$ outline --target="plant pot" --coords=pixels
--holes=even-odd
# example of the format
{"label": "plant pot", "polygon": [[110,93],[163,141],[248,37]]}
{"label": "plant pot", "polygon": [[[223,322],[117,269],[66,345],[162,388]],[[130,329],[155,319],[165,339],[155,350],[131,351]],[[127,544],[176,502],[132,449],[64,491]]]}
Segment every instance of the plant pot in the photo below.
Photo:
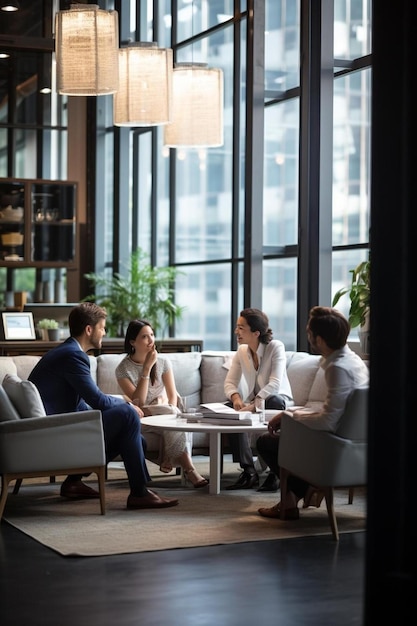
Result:
{"label": "plant pot", "polygon": [[365,330],[361,328],[358,332],[361,349],[363,355],[368,356],[370,353],[370,333],[369,329]]}
{"label": "plant pot", "polygon": [[60,336],[60,332],[59,328],[55,329],[49,329],[47,330],[48,334],[48,337],[49,341],[59,341]]}
{"label": "plant pot", "polygon": [[40,328],[38,327],[36,330],[37,335],[38,335],[40,340],[44,341],[48,341],[49,340],[48,329]]}
{"label": "plant pot", "polygon": [[360,326],[358,333],[361,349],[364,356],[368,356],[370,353],[370,317],[369,312],[366,315],[364,324]]}

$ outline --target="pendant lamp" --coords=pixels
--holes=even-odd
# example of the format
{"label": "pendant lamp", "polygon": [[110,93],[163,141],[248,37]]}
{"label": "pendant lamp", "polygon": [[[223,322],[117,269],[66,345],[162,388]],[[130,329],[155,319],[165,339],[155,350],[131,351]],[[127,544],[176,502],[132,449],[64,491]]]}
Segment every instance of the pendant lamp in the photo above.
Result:
{"label": "pendant lamp", "polygon": [[113,97],[113,120],[115,126],[150,126],[166,124],[171,120],[171,97],[172,85],[173,57],[171,49],[158,48],[156,42],[140,42],[131,44],[119,50],[119,88]]}
{"label": "pendant lamp", "polygon": [[1,2],[0,3],[0,9],[5,12],[14,12],[19,10],[20,9],[20,5],[18,1],[17,0],[13,1],[9,0],[5,0]]}
{"label": "pendant lamp", "polygon": [[116,92],[118,87],[118,15],[116,11],[101,10],[96,4],[71,4],[70,9],[57,12],[55,27],[56,39],[57,89],[60,94],[82,96],[111,94]]}
{"label": "pendant lamp", "polygon": [[172,122],[164,127],[164,145],[171,147],[213,147],[223,145],[223,73],[221,69],[215,68],[209,68],[207,64],[199,63],[179,63],[174,67],[173,74],[172,105]]}

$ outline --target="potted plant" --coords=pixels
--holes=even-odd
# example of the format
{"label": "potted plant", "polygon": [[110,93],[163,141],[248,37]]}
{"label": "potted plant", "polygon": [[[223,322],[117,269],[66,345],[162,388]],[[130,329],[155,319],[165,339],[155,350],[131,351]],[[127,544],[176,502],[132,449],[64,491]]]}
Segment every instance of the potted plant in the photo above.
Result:
{"label": "potted plant", "polygon": [[55,341],[59,341],[59,323],[53,319],[43,318],[37,324],[38,328],[41,332],[41,338],[44,340]]}
{"label": "potted plant", "polygon": [[140,247],[131,253],[130,262],[125,274],[117,273],[110,277],[105,277],[101,274],[93,273],[85,274],[85,278],[91,281],[96,288],[96,292],[86,297],[83,301],[93,301],[106,309],[107,317],[106,324],[109,336],[123,337],[128,323],[134,319],[146,319],[152,324],[154,331],[162,336],[173,322],[181,317],[184,308],[175,304],[173,300],[174,292],[174,281],[179,272],[176,268],[171,266],[161,267],[154,267],[150,265],[147,255]]}
{"label": "potted plant", "polygon": [[352,277],[351,283],[349,287],[344,287],[337,291],[333,298],[332,306],[335,306],[343,295],[348,294],[351,301],[348,320],[352,328],[360,326],[359,337],[363,354],[369,354],[369,322],[370,300],[370,259],[369,259],[358,264],[356,268],[350,270]]}

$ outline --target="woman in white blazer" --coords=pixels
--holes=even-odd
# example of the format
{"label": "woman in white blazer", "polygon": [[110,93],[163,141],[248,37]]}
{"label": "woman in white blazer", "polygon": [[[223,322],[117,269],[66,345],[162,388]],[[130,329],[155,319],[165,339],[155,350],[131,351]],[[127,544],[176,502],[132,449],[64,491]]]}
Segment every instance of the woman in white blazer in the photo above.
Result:
{"label": "woman in white blazer", "polygon": [[[237,411],[255,411],[259,400],[265,400],[265,408],[281,410],[293,405],[292,392],[286,369],[286,354],[283,342],[273,339],[273,333],[269,326],[269,320],[266,314],[256,308],[247,308],[241,311],[236,324],[235,332],[239,346],[225,380],[224,389],[230,405]],[[243,471],[236,483],[226,489],[248,489],[259,485],[259,478],[255,468],[251,447],[247,433],[237,433],[228,435],[234,461],[239,463]],[[276,491],[278,487],[277,477],[270,473],[260,491]]]}

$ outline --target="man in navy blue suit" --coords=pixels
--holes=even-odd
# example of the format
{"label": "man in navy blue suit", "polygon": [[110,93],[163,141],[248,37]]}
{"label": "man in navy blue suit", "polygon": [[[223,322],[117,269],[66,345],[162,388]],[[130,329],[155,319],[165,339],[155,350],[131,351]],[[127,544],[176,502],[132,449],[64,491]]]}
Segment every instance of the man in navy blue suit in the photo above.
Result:
{"label": "man in navy blue suit", "polygon": [[[93,349],[100,349],[105,332],[106,311],[94,303],[86,302],[78,305],[70,312],[69,319],[70,337],[64,342],[46,353],[38,362],[29,377],[39,390],[47,414],[53,414],[94,409],[101,410],[107,463],[119,455],[123,460],[129,481],[130,491],[127,501],[127,508],[132,509],[165,508],[177,505],[179,500],[164,498],[146,487],[150,479],[144,455],[146,443],[141,433],[140,419],[143,415],[142,410],[123,399],[104,394],[93,380],[90,369],[90,361],[86,351]],[[61,487],[61,496],[74,499],[98,497],[99,493],[81,481],[83,476],[67,476]]]}

